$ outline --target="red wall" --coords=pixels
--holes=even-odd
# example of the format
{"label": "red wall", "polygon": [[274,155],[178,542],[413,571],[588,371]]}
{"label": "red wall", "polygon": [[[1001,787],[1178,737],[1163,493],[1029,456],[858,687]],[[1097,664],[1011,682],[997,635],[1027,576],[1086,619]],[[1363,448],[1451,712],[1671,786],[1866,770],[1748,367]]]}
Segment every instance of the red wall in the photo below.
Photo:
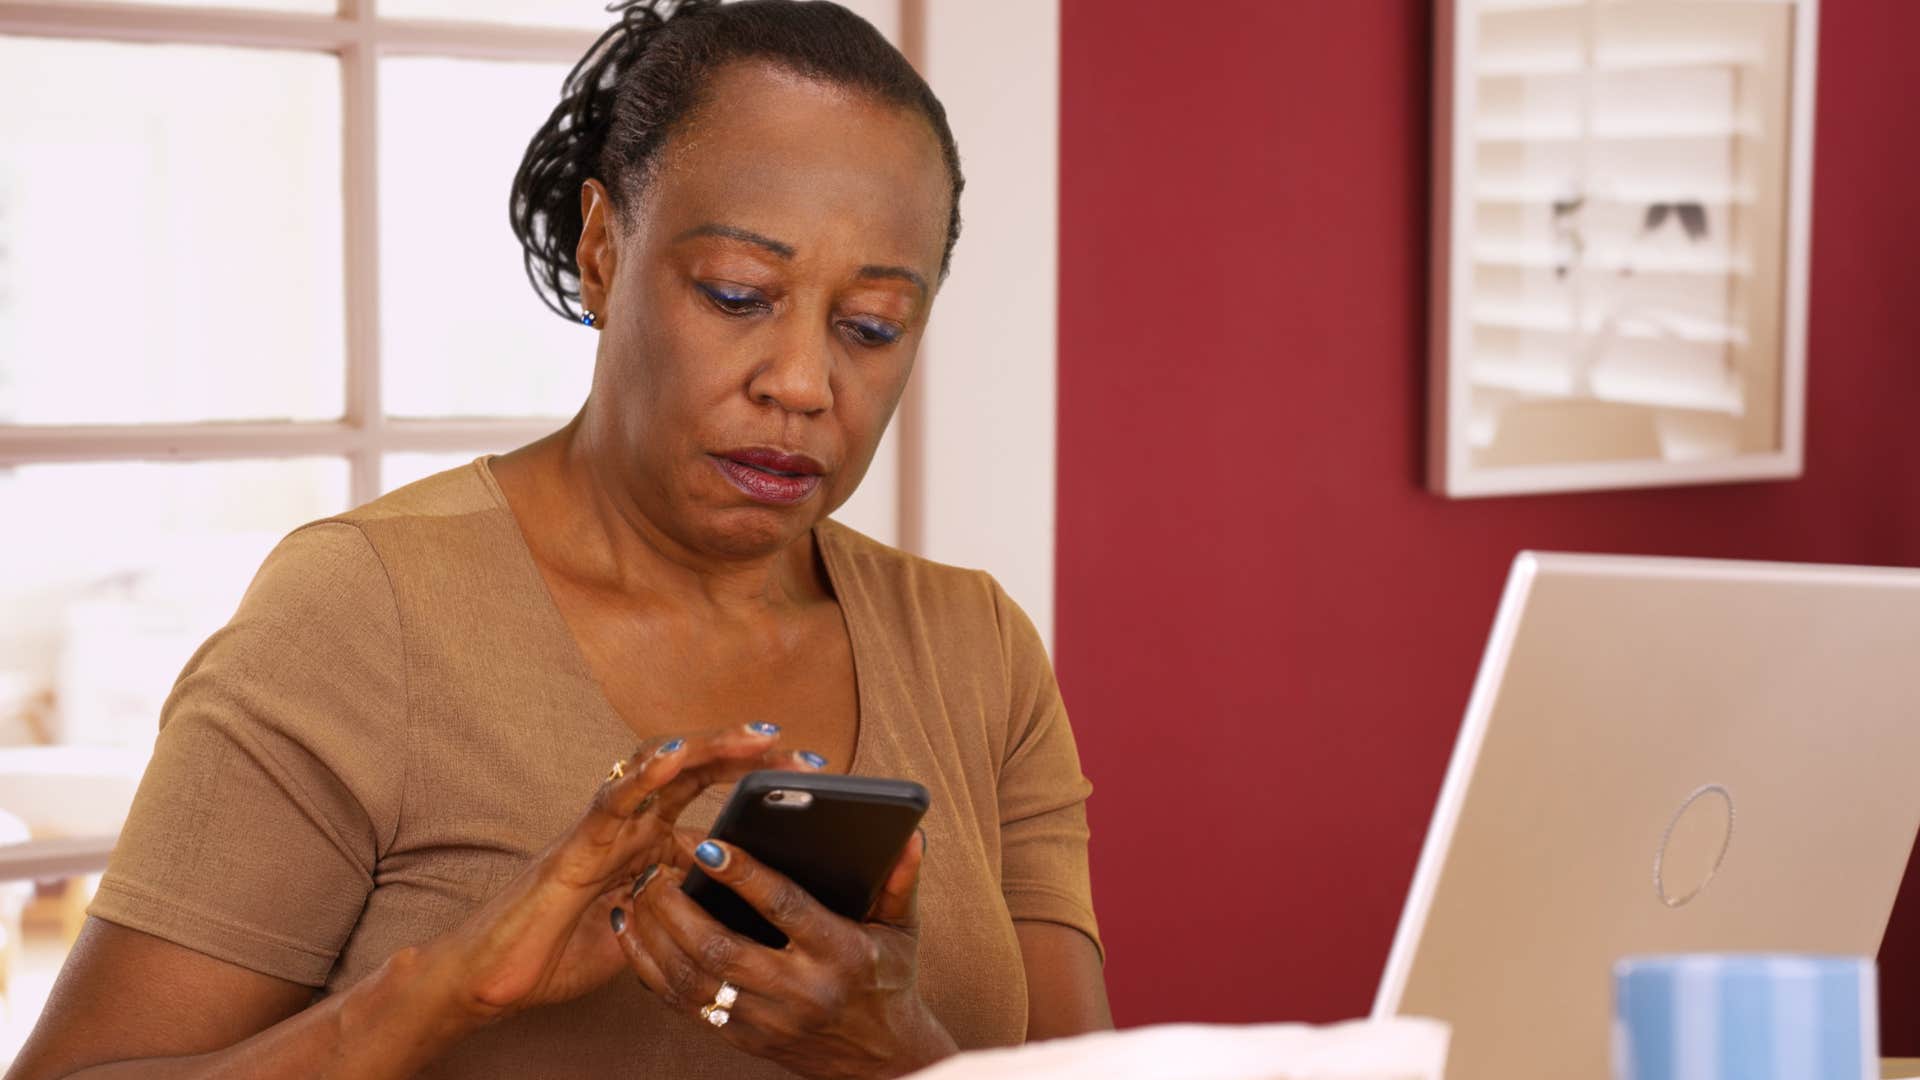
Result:
{"label": "red wall", "polygon": [[[1806,477],[1796,482],[1450,503],[1423,491],[1430,0],[1344,0],[1340,2],[1064,0],[1057,663],[1094,784],[1094,874],[1120,1021],[1339,1019],[1368,1009],[1508,563],[1521,547],[1867,563],[1920,563],[1920,253],[1920,4],[1909,0],[1827,0],[1821,28]],[[1920,874],[1885,949],[1889,1051],[1920,1050]]]}

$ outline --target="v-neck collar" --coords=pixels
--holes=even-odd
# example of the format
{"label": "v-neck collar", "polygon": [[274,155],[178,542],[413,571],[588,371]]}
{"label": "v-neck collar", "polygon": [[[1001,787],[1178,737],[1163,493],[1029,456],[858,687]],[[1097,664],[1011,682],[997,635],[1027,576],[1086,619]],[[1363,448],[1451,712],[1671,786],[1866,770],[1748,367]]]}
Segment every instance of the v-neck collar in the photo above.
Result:
{"label": "v-neck collar", "polygon": [[[870,720],[873,714],[869,706],[865,627],[869,622],[861,591],[844,587],[849,580],[837,528],[829,520],[810,529],[847,632],[855,682],[856,708],[854,747],[846,772],[857,775],[868,754]],[[557,633],[564,641],[575,675],[589,685],[603,722],[632,742],[639,738],[610,700],[558,606],[535,559],[525,532],[491,469],[491,454],[478,457],[473,464],[497,508],[506,515],[524,562],[524,568],[543,603],[542,615],[549,633]]]}

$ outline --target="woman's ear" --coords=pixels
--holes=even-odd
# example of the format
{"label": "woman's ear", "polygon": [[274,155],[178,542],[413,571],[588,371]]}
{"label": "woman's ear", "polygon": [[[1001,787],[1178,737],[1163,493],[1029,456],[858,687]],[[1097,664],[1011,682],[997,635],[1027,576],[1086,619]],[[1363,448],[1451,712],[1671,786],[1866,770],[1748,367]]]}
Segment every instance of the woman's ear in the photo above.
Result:
{"label": "woman's ear", "polygon": [[614,240],[614,210],[608,191],[599,180],[590,178],[583,183],[580,194],[583,226],[576,252],[582,305],[587,309],[603,313],[607,310],[607,295],[615,275],[617,256]]}

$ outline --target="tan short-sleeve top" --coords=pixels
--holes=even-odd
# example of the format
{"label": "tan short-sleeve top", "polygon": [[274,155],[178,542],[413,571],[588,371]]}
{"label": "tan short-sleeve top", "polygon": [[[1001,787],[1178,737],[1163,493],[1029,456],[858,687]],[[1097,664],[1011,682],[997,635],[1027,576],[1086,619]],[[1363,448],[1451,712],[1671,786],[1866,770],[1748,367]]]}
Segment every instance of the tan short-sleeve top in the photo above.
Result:
{"label": "tan short-sleeve top", "polygon": [[[636,737],[607,702],[549,594],[484,458],[290,535],[266,560],[232,620],[192,657],[165,707],[155,753],[90,913],[256,971],[335,993],[371,973],[396,949],[425,941],[457,924],[575,821],[613,761],[630,753]],[[852,773],[916,779],[931,795],[921,893],[920,992],[964,1049],[1022,1041],[1028,1004],[1015,920],[1060,922],[1098,940],[1086,869],[1085,780],[1045,650],[1032,624],[988,575],[919,560],[829,521],[815,535],[852,639],[860,714]],[[525,1013],[465,1040],[431,1076],[779,1077],[784,1070],[733,1050],[697,1019],[666,1010],[634,979],[624,976],[582,1000]],[[726,795],[715,789],[694,804],[682,824],[706,828]]]}

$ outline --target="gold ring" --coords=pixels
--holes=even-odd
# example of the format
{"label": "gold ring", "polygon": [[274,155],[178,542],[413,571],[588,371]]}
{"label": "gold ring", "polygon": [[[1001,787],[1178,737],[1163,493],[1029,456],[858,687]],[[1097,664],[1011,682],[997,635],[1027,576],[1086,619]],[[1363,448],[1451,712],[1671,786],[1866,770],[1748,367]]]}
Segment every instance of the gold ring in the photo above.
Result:
{"label": "gold ring", "polygon": [[738,999],[738,989],[728,982],[723,981],[718,990],[713,1001],[701,1008],[700,1015],[716,1028],[724,1027],[729,1021],[732,1009]]}
{"label": "gold ring", "polygon": [[625,774],[625,760],[617,760],[612,767],[607,780],[608,783],[616,782],[623,778]]}

